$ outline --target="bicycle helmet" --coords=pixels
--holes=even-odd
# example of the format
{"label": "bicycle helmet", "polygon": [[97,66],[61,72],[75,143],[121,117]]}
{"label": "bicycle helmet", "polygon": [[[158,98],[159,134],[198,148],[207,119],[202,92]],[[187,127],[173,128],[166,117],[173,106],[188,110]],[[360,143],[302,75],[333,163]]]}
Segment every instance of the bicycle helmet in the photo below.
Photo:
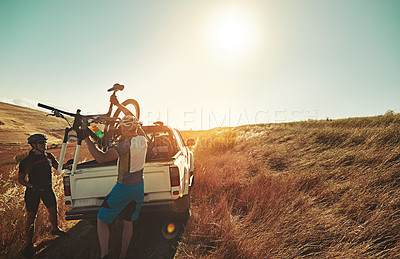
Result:
{"label": "bicycle helmet", "polygon": [[28,139],[28,144],[36,144],[38,141],[43,140],[43,141],[47,141],[48,138],[43,134],[33,134],[35,135],[31,135]]}
{"label": "bicycle helmet", "polygon": [[129,115],[127,115],[123,117],[120,123],[120,125],[124,126],[125,127],[133,127],[133,126],[137,127],[138,124],[140,124],[138,120],[135,116]]}

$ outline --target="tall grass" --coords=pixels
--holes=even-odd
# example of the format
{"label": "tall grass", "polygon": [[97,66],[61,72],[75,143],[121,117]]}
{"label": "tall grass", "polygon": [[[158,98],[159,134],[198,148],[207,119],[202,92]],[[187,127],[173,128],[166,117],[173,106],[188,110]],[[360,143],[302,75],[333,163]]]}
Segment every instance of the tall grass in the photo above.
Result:
{"label": "tall grass", "polygon": [[[1,257],[8,258],[15,258],[20,254],[25,244],[25,234],[24,236],[26,211],[25,207],[24,198],[25,189],[22,185],[18,184],[17,178],[18,172],[18,166],[11,167],[10,174],[2,174],[0,180],[1,191],[0,206],[1,210],[0,227],[2,229],[1,234],[1,242],[0,247],[1,253]],[[37,244],[55,238],[48,233],[51,231],[51,226],[48,220],[48,212],[44,205],[41,202],[35,222],[35,229],[34,242]],[[67,222],[64,221],[63,218],[67,209],[64,204],[64,200],[62,186],[62,177],[58,176],[59,177],[53,177],[53,184],[58,203],[58,212],[59,224],[61,228],[65,229],[69,227]]]}
{"label": "tall grass", "polygon": [[400,253],[400,115],[390,112],[382,116],[331,121],[315,121],[281,124],[252,125],[228,129],[215,130],[198,140],[195,149],[195,170],[196,184],[192,191],[192,217],[188,223],[177,258],[283,258],[316,257],[374,258],[399,257]]}
{"label": "tall grass", "polygon": [[[0,171],[0,227],[1,231],[0,242],[0,258],[16,258],[21,254],[25,244],[25,222],[26,212],[24,199],[25,187],[18,183],[18,163],[27,155],[29,151],[20,151],[15,154],[12,159],[8,159],[3,161],[7,165],[3,165]],[[50,235],[51,225],[48,219],[48,211],[41,201],[35,222],[35,227],[34,240],[35,246],[39,247],[46,242],[55,238],[54,236]],[[60,175],[53,169],[53,189],[57,199],[58,209],[58,223],[60,228],[67,231],[77,222],[69,222],[64,220],[65,214],[68,208],[65,204],[64,193],[62,179],[63,173]],[[82,159],[86,160],[88,156],[88,152],[86,148],[82,148]],[[66,159],[73,158],[73,153],[68,151]],[[59,152],[52,153],[57,156]],[[73,146],[70,150],[74,150]]]}

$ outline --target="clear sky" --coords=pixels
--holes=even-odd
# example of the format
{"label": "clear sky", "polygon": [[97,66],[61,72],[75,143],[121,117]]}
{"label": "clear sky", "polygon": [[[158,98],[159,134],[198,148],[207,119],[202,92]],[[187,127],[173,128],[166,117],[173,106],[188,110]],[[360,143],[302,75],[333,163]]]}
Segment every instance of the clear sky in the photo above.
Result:
{"label": "clear sky", "polygon": [[346,0],[204,1],[184,0],[120,1],[0,0],[0,100],[23,105],[41,103],[52,104],[72,112],[79,108],[85,113],[105,113],[108,109],[109,94],[106,90],[117,82],[125,85],[126,89],[118,94],[120,100],[136,98],[142,106],[141,120],[146,124],[161,120],[180,129],[206,129],[218,126],[233,126],[254,123],[293,121],[312,119],[341,118],[380,115],[389,110],[400,111],[400,0]]}

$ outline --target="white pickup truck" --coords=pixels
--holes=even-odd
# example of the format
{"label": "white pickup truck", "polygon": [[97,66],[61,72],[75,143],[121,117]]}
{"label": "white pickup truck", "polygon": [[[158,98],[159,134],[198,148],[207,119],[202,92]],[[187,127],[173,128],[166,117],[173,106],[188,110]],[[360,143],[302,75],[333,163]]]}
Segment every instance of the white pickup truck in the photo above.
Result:
{"label": "white pickup truck", "polygon": [[[193,183],[194,177],[193,154],[188,145],[194,145],[194,140],[190,138],[186,144],[179,131],[163,124],[159,122],[154,125],[142,127],[144,131],[152,141],[148,149],[144,171],[144,188],[145,194],[142,212],[171,212],[176,216],[182,218],[186,218],[190,216],[190,189]],[[78,164],[75,171],[67,170],[64,176],[64,181],[65,203],[72,209],[66,212],[66,220],[72,220],[90,218],[95,218],[97,213],[103,202],[104,197],[108,194],[116,182],[117,174],[117,170],[116,161],[100,164],[94,160]]]}

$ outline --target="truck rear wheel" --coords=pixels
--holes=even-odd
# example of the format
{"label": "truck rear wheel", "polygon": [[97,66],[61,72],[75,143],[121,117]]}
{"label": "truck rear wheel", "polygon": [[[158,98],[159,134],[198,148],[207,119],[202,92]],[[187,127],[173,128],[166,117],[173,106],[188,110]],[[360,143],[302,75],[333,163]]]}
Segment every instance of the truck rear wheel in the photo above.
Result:
{"label": "truck rear wheel", "polygon": [[177,218],[182,220],[185,221],[189,218],[191,214],[190,205],[190,194],[187,194],[182,197],[178,198],[175,203],[176,209]]}

